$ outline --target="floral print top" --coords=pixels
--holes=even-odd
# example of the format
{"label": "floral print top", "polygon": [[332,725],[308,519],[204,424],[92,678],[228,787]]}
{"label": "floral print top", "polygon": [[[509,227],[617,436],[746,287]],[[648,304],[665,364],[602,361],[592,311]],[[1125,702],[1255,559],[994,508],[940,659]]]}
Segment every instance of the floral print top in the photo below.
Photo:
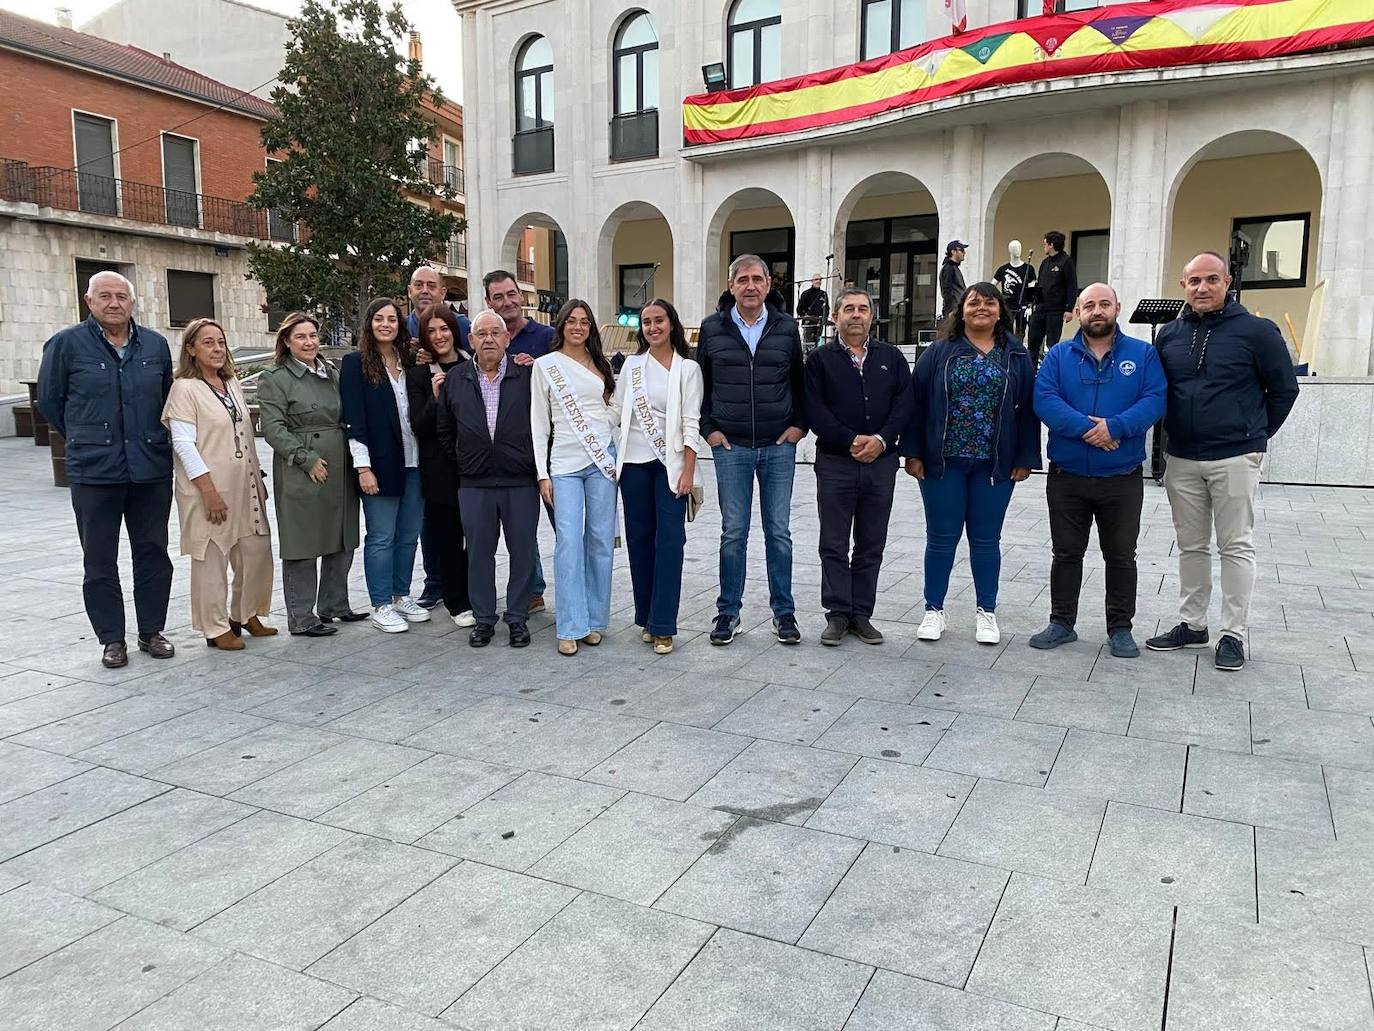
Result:
{"label": "floral print top", "polygon": [[954,358],[948,366],[948,404],[943,456],[976,459],[990,459],[994,457],[994,445],[1000,408],[1006,385],[1006,357],[1004,349],[998,345],[986,355],[979,354]]}

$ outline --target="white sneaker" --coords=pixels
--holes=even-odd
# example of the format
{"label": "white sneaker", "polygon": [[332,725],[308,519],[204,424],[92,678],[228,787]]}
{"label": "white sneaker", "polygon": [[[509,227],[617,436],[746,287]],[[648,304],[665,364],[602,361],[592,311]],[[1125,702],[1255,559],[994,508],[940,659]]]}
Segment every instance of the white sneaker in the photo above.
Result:
{"label": "white sneaker", "polygon": [[466,610],[451,617],[452,621],[457,628],[469,628],[476,625],[475,617],[472,610]]}
{"label": "white sneaker", "polygon": [[1000,642],[1000,630],[994,613],[985,610],[980,607],[977,611],[976,616],[975,639],[979,644],[996,644]]}
{"label": "white sneaker", "polygon": [[392,605],[395,612],[401,616],[406,622],[415,623],[425,622],[431,619],[430,611],[421,606],[411,597],[407,596]]}
{"label": "white sneaker", "polygon": [[924,641],[936,641],[940,639],[946,627],[946,618],[943,610],[926,610],[918,629],[917,638]]}
{"label": "white sneaker", "polygon": [[406,619],[398,613],[393,605],[385,604],[374,608],[371,618],[372,625],[386,633],[398,633],[407,631],[409,627]]}

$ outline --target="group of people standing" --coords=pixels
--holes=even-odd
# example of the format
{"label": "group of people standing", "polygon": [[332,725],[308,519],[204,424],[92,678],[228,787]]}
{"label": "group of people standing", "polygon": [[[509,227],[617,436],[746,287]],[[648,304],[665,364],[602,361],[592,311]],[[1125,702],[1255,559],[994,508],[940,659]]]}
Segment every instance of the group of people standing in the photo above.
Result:
{"label": "group of people standing", "polygon": [[[1276,328],[1230,299],[1226,260],[1205,252],[1184,268],[1185,314],[1150,345],[1119,330],[1120,302],[1111,286],[1093,283],[1074,298],[1080,332],[1052,349],[1038,370],[995,283],[964,287],[935,342],[911,368],[900,350],[875,338],[872,297],[845,288],[832,303],[836,337],[804,358],[796,320],[767,301],[773,285],[765,262],[748,254],[730,264],[727,300],[702,322],[695,354],[674,305],[658,298],[641,308],[637,352],[614,374],[589,303],[570,299],[549,327],[525,319],[516,279],[500,269],[483,278],[486,307],[470,323],[444,305],[433,269],[412,276],[409,315],[391,298],[369,304],[353,350],[337,369],[320,355],[319,322],[304,312],[286,317],[257,390],[262,435],[270,447],[288,631],[313,638],[336,634],[335,622],[369,620],[381,632],[403,632],[442,603],[474,648],[490,645],[502,620],[513,648],[530,645],[529,616],[545,604],[537,537],[542,508],[555,526],[556,638],[561,655],[598,645],[609,627],[617,510],[622,503],[637,628],[656,654],[671,652],[677,634],[687,522],[700,501],[699,458],[712,456],[721,518],[718,609],[709,642],[728,646],[740,628],[752,510],[757,489],[774,634],[783,645],[802,641],[792,591],[791,504],[798,442],[814,431],[825,646],[884,640],[872,620],[899,468],[918,481],[926,520],[922,641],[938,641],[947,629],[945,603],[960,538],[967,538],[976,600],[974,639],[996,644],[1002,525],[1016,485],[1041,466],[1042,423],[1049,429],[1047,499],[1053,547],[1050,623],[1028,643],[1049,649],[1075,640],[1084,553],[1095,521],[1106,562],[1106,622],[1112,654],[1132,658],[1145,433],[1163,417],[1168,437],[1166,483],[1180,548],[1181,623],[1146,642],[1152,650],[1208,645],[1212,525],[1221,555],[1223,604],[1216,667],[1243,667],[1245,622],[1254,581],[1253,506],[1264,449],[1297,399],[1293,366]],[[179,508],[182,552],[192,557],[192,623],[212,647],[241,650],[243,634],[266,637],[273,584],[266,480],[257,462],[252,424],[222,327],[206,318],[186,327],[175,371],[165,338],[133,323],[133,287],[109,271],[90,280],[91,319],[48,340],[40,376],[40,406],[67,443],[72,499],[85,559],[85,604],[110,668],[128,663],[117,559],[120,522],[129,526],[140,649],[160,658],[175,652],[163,634],[171,577],[166,524],[173,496]],[[365,516],[364,567],[371,612],[353,612],[346,583],[359,536],[358,500]],[[496,551],[502,537],[510,560],[503,609],[498,613]],[[425,591],[411,596],[417,550],[425,559]]]}

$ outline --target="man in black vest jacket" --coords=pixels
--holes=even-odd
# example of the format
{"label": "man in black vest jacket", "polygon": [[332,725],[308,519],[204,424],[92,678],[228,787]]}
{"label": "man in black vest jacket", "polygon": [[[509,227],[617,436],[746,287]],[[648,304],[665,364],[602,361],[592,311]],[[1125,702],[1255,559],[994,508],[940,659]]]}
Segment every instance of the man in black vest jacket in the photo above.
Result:
{"label": "man in black vest jacket", "polygon": [[1064,326],[1072,319],[1079,292],[1075,266],[1073,260],[1064,250],[1066,238],[1062,232],[1050,231],[1043,237],[1045,258],[1041,263],[1036,280],[1040,293],[1040,300],[1036,305],[1029,320],[1027,346],[1033,366],[1038,367],[1045,345],[1052,347],[1060,340]]}
{"label": "man in black vest jacket", "polygon": [[484,647],[492,641],[497,617],[495,577],[496,551],[503,530],[510,558],[504,621],[508,624],[511,647],[525,647],[531,642],[527,622],[534,583],[540,501],[538,494],[530,420],[531,368],[506,357],[510,338],[502,317],[487,309],[472,321],[469,337],[476,359],[456,366],[444,381],[437,417],[437,432],[442,447],[456,458],[459,477],[459,506],[468,548],[468,592],[476,624],[468,637],[471,647]]}
{"label": "man in black vest jacket", "polygon": [[754,481],[758,479],[770,600],[777,639],[787,645],[801,642],[791,589],[792,559],[790,510],[797,444],[806,433],[803,412],[803,354],[797,325],[789,314],[764,306],[770,283],[767,265],[756,255],[743,255],[730,264],[729,277],[734,306],[703,319],[696,358],[702,370],[704,394],[699,429],[712,448],[722,522],[718,615],[710,637],[712,645],[730,644],[738,631],[746,573],[747,549]]}
{"label": "man in black vest jacket", "polygon": [[815,466],[819,515],[819,549],[822,567],[822,601],[828,619],[821,644],[836,647],[850,631],[867,644],[880,644],[884,636],[871,623],[892,505],[898,464],[897,437],[911,417],[914,402],[909,364],[897,347],[870,338],[873,302],[864,290],[849,287],[838,296],[835,309],[836,339],[814,350],[807,360],[805,402],[808,423],[818,438]]}

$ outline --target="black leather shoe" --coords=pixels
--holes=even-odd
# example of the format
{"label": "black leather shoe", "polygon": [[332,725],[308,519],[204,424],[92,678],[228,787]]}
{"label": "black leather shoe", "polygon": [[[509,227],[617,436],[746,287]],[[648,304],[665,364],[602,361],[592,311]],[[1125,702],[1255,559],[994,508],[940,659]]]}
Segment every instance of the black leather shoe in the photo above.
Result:
{"label": "black leather shoe", "polygon": [[149,635],[139,637],[138,646],[139,650],[148,653],[152,658],[163,659],[173,657],[175,653],[175,647],[160,632]]}
{"label": "black leather shoe", "polygon": [[126,667],[128,662],[127,646],[125,641],[115,641],[104,645],[102,660],[102,664],[105,668],[116,669]]}
{"label": "black leather shoe", "polygon": [[849,629],[849,620],[842,616],[829,616],[825,627],[820,636],[820,643],[825,646],[835,647],[840,645]]}
{"label": "black leather shoe", "polygon": [[322,624],[318,624],[303,631],[291,631],[292,636],[303,636],[316,638],[331,636],[337,634],[339,628]]}
{"label": "black leather shoe", "polygon": [[509,643],[511,647],[518,648],[527,647],[531,641],[531,636],[526,623],[512,623],[509,627],[510,638]]}
{"label": "black leather shoe", "polygon": [[868,617],[857,616],[850,619],[849,630],[865,644],[874,645],[881,644],[884,639],[883,634],[873,625]]}
{"label": "black leather shoe", "polygon": [[478,623],[472,630],[469,635],[469,643],[472,648],[484,647],[490,644],[494,636],[494,626],[487,624]]}
{"label": "black leather shoe", "polygon": [[337,615],[323,615],[320,617],[323,623],[331,623],[337,619],[342,622],[357,622],[369,618],[369,613],[350,611],[345,613]]}

